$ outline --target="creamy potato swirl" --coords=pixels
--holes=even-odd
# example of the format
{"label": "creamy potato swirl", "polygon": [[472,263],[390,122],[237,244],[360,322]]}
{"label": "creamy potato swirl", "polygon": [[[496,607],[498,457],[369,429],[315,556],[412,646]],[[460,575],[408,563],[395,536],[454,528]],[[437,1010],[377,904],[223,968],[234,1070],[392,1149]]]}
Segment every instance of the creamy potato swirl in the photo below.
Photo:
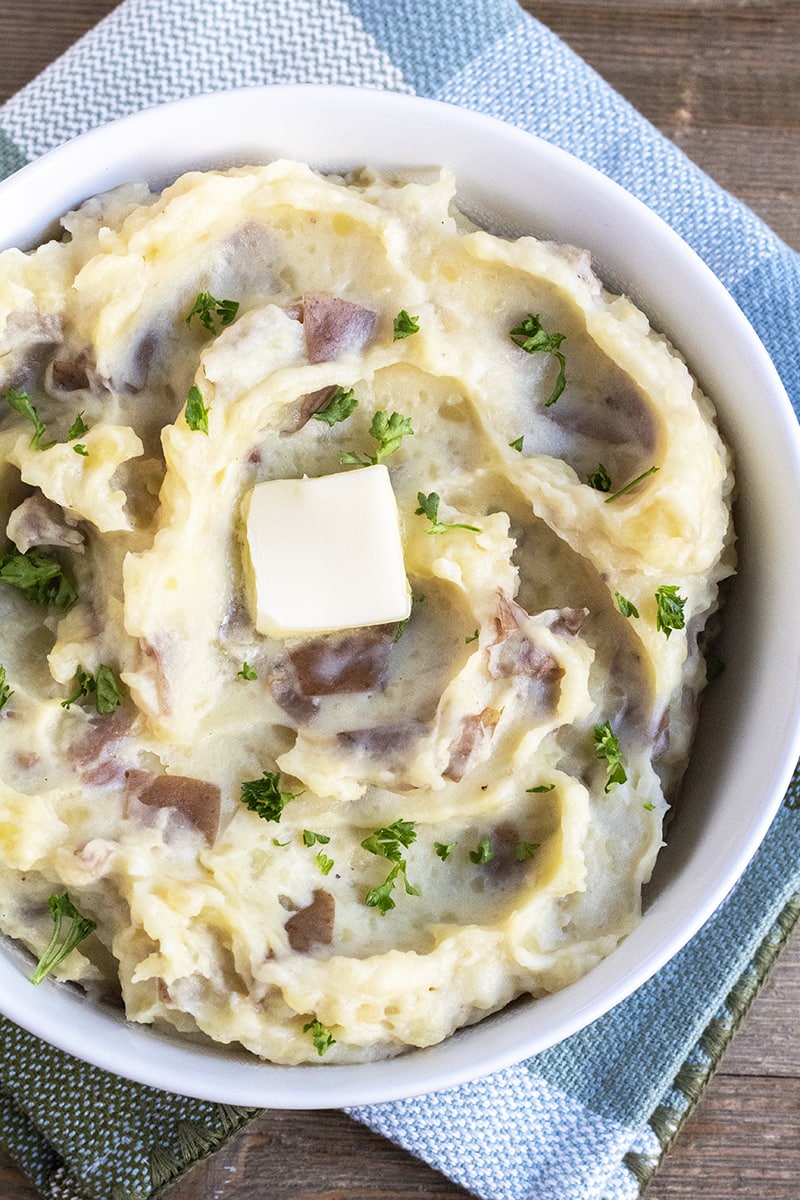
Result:
{"label": "creamy potato swirl", "polygon": [[[472,226],[456,209],[448,173],[398,179],[366,171],[346,180],[282,160],[266,166],[186,175],[159,194],[133,184],[89,201],[63,219],[64,236],[32,251],[0,254],[0,448],[5,548],[0,580],[0,661],[6,673],[0,724],[0,928],[40,956],[53,930],[47,898],[63,894],[97,926],[53,973],[123,1001],[128,1017],[239,1044],[275,1063],[363,1061],[434,1043],[526,992],[536,997],[571,984],[611,952],[640,919],[641,891],[662,844],[663,819],[684,771],[706,667],[699,644],[734,562],[730,507],[733,472],[710,405],[679,355],[628,299],[607,293],[583,251],[529,238],[508,241]],[[346,472],[383,454],[398,507],[412,608],[408,622],[285,638],[256,633],[242,517],[244,500],[260,481]],[[63,572],[73,595],[19,587],[19,561]],[[403,418],[404,431],[390,451],[375,433],[376,413]],[[348,394],[350,413],[330,422],[319,416]],[[339,517],[358,531],[357,507]]]}

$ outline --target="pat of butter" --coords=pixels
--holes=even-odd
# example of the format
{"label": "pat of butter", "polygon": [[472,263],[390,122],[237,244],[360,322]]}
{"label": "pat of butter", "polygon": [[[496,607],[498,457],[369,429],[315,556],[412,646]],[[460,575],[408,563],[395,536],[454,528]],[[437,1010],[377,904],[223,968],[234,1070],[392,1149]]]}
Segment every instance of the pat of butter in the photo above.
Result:
{"label": "pat of butter", "polygon": [[244,515],[246,533],[245,562],[248,572],[255,627],[262,634],[277,637],[318,633],[405,620],[410,613],[411,595],[405,572],[398,511],[387,468],[380,464],[323,477],[264,481],[256,486],[245,500]]}

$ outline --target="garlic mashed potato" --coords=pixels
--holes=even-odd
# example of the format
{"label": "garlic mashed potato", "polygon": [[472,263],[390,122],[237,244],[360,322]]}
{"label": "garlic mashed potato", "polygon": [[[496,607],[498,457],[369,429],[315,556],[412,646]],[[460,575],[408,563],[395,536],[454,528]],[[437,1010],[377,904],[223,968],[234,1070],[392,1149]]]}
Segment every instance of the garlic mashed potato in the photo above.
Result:
{"label": "garlic mashed potato", "polygon": [[[511,242],[474,227],[456,210],[450,175],[322,177],[303,165],[280,160],[266,166],[186,175],[160,193],[127,184],[65,216],[60,239],[0,255],[0,466],[4,539],[0,569],[0,930],[91,994],[123,1003],[128,1018],[240,1044],[273,1063],[361,1062],[432,1044],[522,995],[551,993],[582,977],[632,930],[687,757],[705,672],[703,629],[718,607],[718,584],[734,570],[731,465],[711,408],[681,358],[628,299],[607,293],[583,251],[526,237]],[[338,480],[330,532],[357,549],[368,514],[376,518],[359,566],[333,551],[312,560],[301,591],[310,626],[298,631],[263,609],[277,588],[291,605],[308,530],[289,503],[260,519],[253,498],[267,481],[329,481]],[[399,535],[401,581],[384,609],[375,561]],[[374,504],[358,481],[362,473],[383,488]],[[261,537],[275,527],[291,534],[274,550]]]}

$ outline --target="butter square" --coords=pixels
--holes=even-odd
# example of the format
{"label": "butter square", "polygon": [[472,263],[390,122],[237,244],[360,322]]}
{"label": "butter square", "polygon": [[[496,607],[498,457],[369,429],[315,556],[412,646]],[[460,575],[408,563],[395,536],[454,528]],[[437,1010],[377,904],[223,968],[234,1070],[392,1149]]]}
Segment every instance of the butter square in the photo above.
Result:
{"label": "butter square", "polygon": [[245,559],[254,623],[258,632],[273,637],[299,636],[406,620],[410,612],[411,597],[405,571],[398,510],[387,467],[379,464],[316,478],[269,480],[256,485],[244,501]]}

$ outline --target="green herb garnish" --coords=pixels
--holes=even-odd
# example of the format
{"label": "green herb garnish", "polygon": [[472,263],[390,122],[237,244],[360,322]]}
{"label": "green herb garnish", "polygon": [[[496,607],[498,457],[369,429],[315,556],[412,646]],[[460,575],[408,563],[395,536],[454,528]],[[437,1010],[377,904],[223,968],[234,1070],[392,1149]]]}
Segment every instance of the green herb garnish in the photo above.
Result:
{"label": "green herb garnish", "polygon": [[539,315],[528,313],[519,326],[510,330],[510,335],[515,344],[528,353],[544,352],[553,356],[559,364],[559,369],[555,384],[549,397],[545,402],[545,407],[553,405],[562,393],[566,384],[565,357],[559,348],[566,335],[557,332],[548,334],[542,325]]}
{"label": "green herb garnish", "polygon": [[101,664],[94,676],[87,672],[79,665],[76,670],[75,681],[76,692],[66,700],[60,703],[63,708],[68,709],[80,699],[94,694],[96,711],[101,714],[108,714],[116,710],[122,702],[124,692],[111,667]]}
{"label": "green herb garnish", "polygon": [[325,835],[306,829],[302,833],[303,842],[306,847],[311,847],[318,843],[322,845],[328,844],[331,840],[330,836]]}
{"label": "green herb garnish", "polygon": [[397,878],[402,874],[406,893],[410,895],[419,895],[419,890],[410,884],[406,876],[407,863],[403,852],[416,840],[416,831],[414,822],[397,820],[391,826],[379,828],[361,842],[362,847],[371,853],[387,859],[394,864],[387,877],[382,884],[369,890],[366,895],[365,902],[369,907],[377,907],[383,916],[396,906],[392,894]]}
{"label": "green herb garnish", "polygon": [[606,497],[605,503],[611,503],[621,496],[627,493],[643,480],[659,470],[658,466],[654,465],[637,476],[621,488],[612,494]]}
{"label": "green herb garnish", "polygon": [[36,548],[21,553],[10,544],[0,560],[0,580],[20,590],[26,599],[45,607],[54,607],[66,610],[77,600],[77,592],[65,574],[61,565],[55,558]]}
{"label": "green herb garnish", "polygon": [[686,603],[686,598],[680,596],[677,585],[662,585],[657,589],[655,596],[657,607],[657,613],[656,624],[658,631],[663,632],[668,639],[673,631],[683,629],[685,625],[684,607]]}
{"label": "green herb garnish", "polygon": [[492,860],[495,855],[488,838],[484,838],[479,841],[476,850],[469,852],[470,861],[476,864],[483,864]]}
{"label": "green herb garnish", "polygon": [[442,861],[446,861],[457,845],[457,842],[446,843],[438,842],[434,842],[434,849],[436,854]]}
{"label": "green herb garnish", "polygon": [[465,637],[465,644],[471,644],[479,639],[479,629],[476,629],[472,635]]}
{"label": "green herb garnish", "polygon": [[370,436],[379,444],[375,454],[371,456],[360,455],[353,452],[343,452],[339,457],[340,463],[364,466],[375,465],[398,450],[403,437],[414,434],[410,419],[396,412],[389,415],[383,410],[378,410],[373,416],[369,430]]}
{"label": "green herb garnish", "polygon": [[341,422],[348,418],[358,406],[358,401],[355,396],[353,389],[345,390],[338,385],[326,406],[313,414],[314,419],[322,421],[331,426]]}
{"label": "green herb garnish", "polygon": [[517,862],[523,862],[529,860],[540,847],[540,843],[535,843],[524,841],[518,841],[515,847],[515,858]]}
{"label": "green herb garnish", "polygon": [[208,421],[209,409],[205,406],[202,395],[197,385],[192,385],[189,390],[185,410],[185,417],[188,427],[193,431],[199,431],[208,434]]}
{"label": "green herb garnish", "polygon": [[539,785],[526,789],[526,793],[547,793],[555,789],[555,783],[550,783]]}
{"label": "green herb garnish", "polygon": [[[193,317],[198,316],[201,323],[209,333],[216,334],[223,328],[231,324],[236,317],[239,307],[239,302],[230,300],[217,300],[208,292],[199,292],[195,300],[193,307],[185,319],[186,326],[190,326]],[[217,328],[216,320],[220,323]]]}
{"label": "green herb garnish", "polygon": [[629,600],[616,591],[614,592],[615,598],[620,613],[626,617],[633,618],[639,618],[639,612],[636,606]]}
{"label": "green herb garnish", "polygon": [[607,794],[616,785],[626,782],[627,775],[622,762],[618,740],[612,730],[610,723],[606,722],[594,726],[594,749],[598,758],[604,759],[606,763],[607,778],[604,790]]}
{"label": "green herb garnish", "polygon": [[330,872],[334,865],[334,860],[320,851],[315,857],[315,861],[319,869],[324,876],[327,876]]}
{"label": "green herb garnish", "polygon": [[432,525],[426,532],[430,534],[441,534],[454,529],[462,529],[478,533],[482,532],[480,528],[464,523],[443,523],[438,520],[438,513],[440,498],[435,492],[426,495],[419,491],[417,497],[419,506],[415,510],[415,515],[425,515]]}
{"label": "green herb garnish", "polygon": [[76,443],[73,447],[74,452],[79,455],[83,457],[89,457],[89,452],[84,444],[80,443]]}
{"label": "green herb garnish", "polygon": [[419,330],[418,317],[409,315],[407,311],[403,308],[394,319],[393,328],[393,341],[402,340],[418,332]]}
{"label": "green herb garnish", "polygon": [[524,435],[522,435],[517,438],[509,443],[509,447],[519,452],[522,452],[524,443]]}
{"label": "green herb garnish", "polygon": [[240,800],[246,807],[264,820],[278,822],[286,805],[303,793],[292,793],[280,790],[280,773],[263,771],[261,779],[242,782]]}
{"label": "green herb garnish", "polygon": [[34,433],[30,442],[30,448],[43,450],[54,444],[53,442],[43,443],[41,439],[46,431],[46,426],[40,419],[36,410],[31,402],[29,393],[15,389],[11,389],[4,394],[4,398],[12,409],[34,425]]}
{"label": "green herb garnish", "polygon": [[607,470],[603,464],[599,463],[597,468],[587,476],[587,484],[596,490],[607,494],[611,488],[611,480]]}
{"label": "green herb garnish", "polygon": [[315,1019],[303,1026],[303,1032],[311,1032],[312,1041],[319,1056],[323,1056],[336,1042],[329,1029],[318,1020]]}
{"label": "green herb garnish", "polygon": [[8,684],[6,678],[6,671],[4,666],[0,666],[0,710],[4,707],[10,698],[14,693]]}
{"label": "green herb garnish", "polygon": [[236,677],[248,681],[253,681],[257,679],[257,672],[251,665],[244,661],[241,668],[237,673]]}
{"label": "green herb garnish", "polygon": [[89,431],[89,426],[83,421],[83,410],[77,416],[67,432],[67,440],[71,441],[81,436]]}
{"label": "green herb garnish", "polygon": [[[39,960],[31,980],[35,984],[41,983],[96,927],[96,922],[81,915],[66,892],[60,895],[51,895],[47,901],[54,923],[54,929],[49,943]],[[62,926],[65,917],[70,919],[70,925],[62,939]]]}

